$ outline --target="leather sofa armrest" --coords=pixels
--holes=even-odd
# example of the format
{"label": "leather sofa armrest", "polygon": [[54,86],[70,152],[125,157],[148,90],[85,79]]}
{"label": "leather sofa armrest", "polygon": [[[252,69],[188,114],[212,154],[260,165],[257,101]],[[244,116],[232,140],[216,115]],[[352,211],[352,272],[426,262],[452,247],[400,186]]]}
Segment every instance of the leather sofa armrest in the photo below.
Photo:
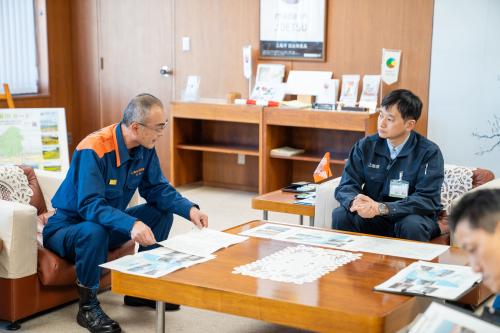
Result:
{"label": "leather sofa armrest", "polygon": [[332,223],[331,218],[333,209],[340,206],[339,202],[335,199],[334,194],[335,189],[339,185],[340,181],[340,177],[337,177],[326,182],[319,184],[316,189],[315,214],[314,223],[315,227],[322,228],[331,229],[331,225]]}
{"label": "leather sofa armrest", "polygon": [[15,202],[0,200],[0,237],[3,241],[4,248],[0,253],[0,277],[5,278],[12,279],[25,277],[36,273],[37,269],[37,243],[36,239],[37,227],[37,221],[36,208],[32,206]]}

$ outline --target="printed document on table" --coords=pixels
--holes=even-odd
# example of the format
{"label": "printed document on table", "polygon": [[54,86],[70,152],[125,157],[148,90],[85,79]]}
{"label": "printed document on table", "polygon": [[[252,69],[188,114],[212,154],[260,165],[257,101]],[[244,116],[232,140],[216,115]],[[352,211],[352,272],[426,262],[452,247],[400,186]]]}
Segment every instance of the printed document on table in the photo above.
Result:
{"label": "printed document on table", "polygon": [[347,249],[353,251],[358,251],[353,248],[357,240],[362,238],[362,236],[353,235],[314,229],[296,227],[286,233],[283,233],[275,236],[273,239],[303,244],[316,245],[327,247]]}
{"label": "printed document on table", "polygon": [[297,227],[290,226],[279,224],[266,223],[250,229],[249,229],[239,233],[240,235],[256,237],[262,238],[273,239],[278,236],[292,231],[298,229]]}
{"label": "printed document on table", "polygon": [[128,255],[107,263],[100,265],[101,267],[129,274],[137,275],[154,278],[157,278],[182,268],[184,268],[216,258],[213,254],[205,257],[193,255],[172,250],[164,247],[160,247],[152,250],[140,252],[133,255]]}
{"label": "printed document on table", "polygon": [[416,242],[392,239],[366,236],[362,236],[354,243],[349,248],[350,250],[357,251],[367,252],[386,255],[408,258],[420,260],[431,260],[445,252],[450,246],[420,242]]}
{"label": "printed document on table", "polygon": [[158,243],[160,245],[177,251],[205,257],[222,248],[245,241],[248,237],[241,236],[206,228],[201,229],[194,229],[187,233],[173,237]]}
{"label": "printed document on table", "polygon": [[441,304],[433,302],[422,315],[412,326],[409,331],[409,333],[441,333],[445,332],[482,333],[500,333],[500,327],[480,319],[472,314],[461,309],[452,307],[448,305]]}
{"label": "printed document on table", "polygon": [[471,267],[465,266],[443,264],[419,261],[411,264],[383,283],[374,287],[375,290],[414,295],[422,295],[451,300],[457,300],[477,283],[482,280],[482,275],[473,271]]}

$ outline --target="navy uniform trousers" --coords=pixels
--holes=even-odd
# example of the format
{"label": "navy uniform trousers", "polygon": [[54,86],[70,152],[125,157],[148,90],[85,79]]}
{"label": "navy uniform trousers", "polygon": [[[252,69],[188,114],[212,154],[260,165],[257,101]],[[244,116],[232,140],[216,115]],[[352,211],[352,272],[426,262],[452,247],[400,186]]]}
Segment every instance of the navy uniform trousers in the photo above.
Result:
{"label": "navy uniform trousers", "polygon": [[332,228],[339,230],[363,233],[376,235],[393,237],[427,242],[440,234],[438,223],[429,217],[417,215],[410,215],[397,219],[384,216],[376,216],[370,219],[365,219],[361,217],[356,213],[352,213],[341,206],[333,210],[332,217]]}
{"label": "navy uniform trousers", "polygon": [[[77,277],[80,284],[86,287],[94,289],[98,289],[101,272],[99,265],[107,261],[108,251],[119,247],[132,238],[130,236],[117,231],[109,231],[99,224],[91,221],[82,221],[80,223],[69,225],[56,231],[52,236],[44,240],[44,247],[56,253],[60,256],[70,261],[75,263]],[[157,241],[161,241],[167,238],[171,228],[173,220],[173,214],[163,212],[152,206],[147,204],[135,206],[126,210],[126,213],[136,218],[149,226],[154,234]],[[139,251],[149,250],[159,246],[153,245],[146,247],[139,246]]]}

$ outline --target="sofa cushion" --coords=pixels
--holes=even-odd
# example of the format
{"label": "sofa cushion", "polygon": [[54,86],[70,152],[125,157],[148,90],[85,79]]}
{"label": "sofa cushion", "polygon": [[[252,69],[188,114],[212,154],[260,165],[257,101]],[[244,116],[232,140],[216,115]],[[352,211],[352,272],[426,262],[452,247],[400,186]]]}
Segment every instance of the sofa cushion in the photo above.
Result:
{"label": "sofa cushion", "polygon": [[34,170],[31,167],[23,165],[19,165],[19,168],[21,168],[26,176],[29,186],[33,192],[33,194],[29,203],[33,206],[37,208],[37,215],[43,214],[47,212],[47,208],[45,202],[45,200]]}
{"label": "sofa cushion", "polygon": [[440,214],[438,219],[438,223],[442,234],[449,234],[448,217],[452,202],[456,200],[464,194],[472,189],[484,184],[494,179],[495,175],[489,170],[478,168],[475,169],[459,166],[445,165],[445,179],[443,183],[441,194],[441,202],[443,206],[443,209]]}
{"label": "sofa cushion", "polygon": [[43,229],[47,223],[49,218],[53,215],[54,215],[55,211],[51,210],[37,216],[37,241],[39,246],[43,247]]}
{"label": "sofa cushion", "polygon": [[[74,264],[60,257],[51,251],[42,247],[38,247],[38,277],[41,283],[45,286],[61,286],[74,285],[76,281],[76,272]],[[118,248],[108,252],[108,261],[116,259],[127,254],[134,254],[135,243],[130,240]],[[107,270],[103,270],[103,275],[109,271]]]}
{"label": "sofa cushion", "polygon": [[32,190],[29,186],[27,178],[24,173],[23,170],[16,166],[0,166],[0,199],[8,201],[13,201],[24,204],[29,204],[30,201],[33,194]]}

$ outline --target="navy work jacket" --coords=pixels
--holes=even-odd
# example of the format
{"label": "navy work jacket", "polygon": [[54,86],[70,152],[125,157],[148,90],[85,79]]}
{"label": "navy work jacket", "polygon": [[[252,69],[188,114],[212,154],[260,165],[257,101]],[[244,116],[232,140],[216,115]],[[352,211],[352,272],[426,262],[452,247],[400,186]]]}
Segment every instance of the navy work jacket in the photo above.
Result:
{"label": "navy work jacket", "polygon": [[[441,188],[444,177],[444,161],[439,147],[434,143],[416,132],[412,131],[402,150],[393,161],[390,156],[390,152],[386,140],[381,138],[377,134],[366,137],[357,142],[350,152],[339,186],[335,189],[335,197],[344,208],[349,209],[352,201],[358,193],[364,194],[376,201],[386,203],[389,209],[389,216],[397,218],[413,214],[432,217],[436,220],[441,209],[440,198]],[[403,172],[402,180],[409,182],[408,196],[403,199],[389,197],[390,181],[400,177],[400,172]]]}
{"label": "navy work jacket", "polygon": [[52,204],[56,211],[55,215],[51,217],[44,229],[44,237],[48,237],[62,227],[84,221],[92,221],[100,224],[109,230],[116,230],[125,234],[129,235],[136,218],[127,214],[125,210],[137,188],[141,196],[150,204],[162,211],[174,213],[189,220],[189,213],[194,204],[179,194],[175,188],[168,183],[161,171],[158,157],[154,148],[150,149],[140,146],[134,148],[129,151],[126,147],[119,123],[104,128],[87,136],[78,146],[74,152],[68,173],[52,200]]}

